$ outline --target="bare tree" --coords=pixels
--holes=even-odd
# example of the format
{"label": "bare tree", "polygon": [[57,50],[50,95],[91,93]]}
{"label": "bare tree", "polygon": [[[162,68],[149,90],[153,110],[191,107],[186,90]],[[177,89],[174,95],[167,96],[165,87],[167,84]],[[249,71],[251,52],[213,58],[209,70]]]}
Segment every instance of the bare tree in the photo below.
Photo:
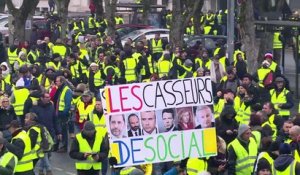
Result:
{"label": "bare tree", "polygon": [[240,27],[241,41],[244,46],[247,57],[248,66],[248,70],[250,73],[254,73],[257,69],[258,63],[258,49],[256,41],[255,32],[253,5],[253,4],[252,0],[247,0],[246,2],[245,0],[241,6],[240,21]]}
{"label": "bare tree", "polygon": [[141,2],[143,5],[143,11],[142,16],[143,24],[148,25],[148,17],[151,9],[150,5],[151,7],[151,0],[142,0],[142,2]]}
{"label": "bare tree", "polygon": [[93,0],[94,3],[96,8],[96,16],[99,17],[99,16],[103,17],[104,13],[103,4],[103,0]]}
{"label": "bare tree", "polygon": [[[194,16],[197,11],[198,8],[202,9],[201,4],[201,2],[203,2],[203,0],[173,0],[173,6],[172,21],[170,35],[170,42],[173,48],[177,46],[183,47],[183,38],[185,29],[189,22],[192,16]],[[203,7],[203,3],[202,4]]]}
{"label": "bare tree", "polygon": [[113,39],[115,39],[115,20],[116,6],[117,0],[104,0],[105,4],[105,17],[107,20],[108,25],[107,23],[108,36],[109,36]]}
{"label": "bare tree", "polygon": [[0,13],[4,13],[5,9],[6,1],[5,0],[1,0],[0,3]]}
{"label": "bare tree", "polygon": [[25,24],[29,14],[34,14],[34,12],[39,2],[39,0],[23,0],[23,2],[20,8],[18,9],[15,7],[12,1],[13,0],[6,0],[6,3],[10,14],[13,16],[14,20],[14,38],[18,38],[20,41],[24,41],[25,39]]}
{"label": "bare tree", "polygon": [[57,8],[58,14],[61,24],[62,27],[61,32],[61,36],[63,39],[66,35],[66,34],[68,26],[68,9],[70,1],[71,0],[55,0],[55,1]]}

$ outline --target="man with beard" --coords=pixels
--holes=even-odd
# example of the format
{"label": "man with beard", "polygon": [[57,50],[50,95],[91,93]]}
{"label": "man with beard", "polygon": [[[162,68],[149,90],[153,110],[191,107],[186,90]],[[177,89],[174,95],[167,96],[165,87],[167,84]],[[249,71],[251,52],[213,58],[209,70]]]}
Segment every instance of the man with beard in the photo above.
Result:
{"label": "man with beard", "polygon": [[116,115],[110,115],[109,118],[109,123],[112,136],[112,138],[124,138],[127,137],[123,135],[123,131],[125,127],[125,120],[124,115],[120,114]]}
{"label": "man with beard", "polygon": [[130,114],[128,117],[128,121],[130,128],[130,130],[128,130],[128,137],[139,136],[141,135],[141,130],[138,116],[137,115],[133,113],[134,114]]}

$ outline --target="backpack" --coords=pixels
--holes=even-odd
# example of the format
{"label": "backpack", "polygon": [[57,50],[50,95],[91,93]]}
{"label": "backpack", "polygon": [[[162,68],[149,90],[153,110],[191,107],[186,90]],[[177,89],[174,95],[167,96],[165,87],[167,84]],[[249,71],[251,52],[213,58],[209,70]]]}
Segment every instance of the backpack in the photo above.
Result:
{"label": "backpack", "polygon": [[40,148],[41,146],[41,150],[44,152],[49,152],[51,151],[54,144],[54,143],[53,139],[48,130],[45,126],[41,125],[39,126],[41,130],[41,139],[42,137]]}
{"label": "backpack", "polygon": [[273,83],[274,75],[273,76],[273,71],[270,71],[265,77],[263,81],[264,88],[265,87],[266,87],[272,84]]}

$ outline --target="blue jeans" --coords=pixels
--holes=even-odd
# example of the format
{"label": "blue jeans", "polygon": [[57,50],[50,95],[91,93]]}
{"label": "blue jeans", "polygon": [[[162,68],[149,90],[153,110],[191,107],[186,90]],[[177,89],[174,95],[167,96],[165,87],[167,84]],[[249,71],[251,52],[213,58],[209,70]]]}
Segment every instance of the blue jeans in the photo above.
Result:
{"label": "blue jeans", "polygon": [[101,168],[102,175],[106,175],[107,174],[108,166],[108,158],[105,158],[102,162],[102,170]]}
{"label": "blue jeans", "polygon": [[39,171],[45,171],[43,170],[50,171],[51,169],[51,165],[49,160],[48,153],[44,153],[44,157],[42,158],[40,158],[40,159],[38,167]]}
{"label": "blue jeans", "polygon": [[61,124],[62,132],[62,147],[66,148],[67,150],[68,146],[68,126],[69,116],[59,116],[58,119],[60,126]]}

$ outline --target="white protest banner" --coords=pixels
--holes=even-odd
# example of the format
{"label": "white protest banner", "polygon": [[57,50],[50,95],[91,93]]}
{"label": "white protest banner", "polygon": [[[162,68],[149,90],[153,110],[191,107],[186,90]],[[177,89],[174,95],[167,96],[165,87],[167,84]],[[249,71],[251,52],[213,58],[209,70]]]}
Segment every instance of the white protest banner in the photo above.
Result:
{"label": "white protest banner", "polygon": [[106,88],[100,91],[110,139],[111,151],[112,155],[118,159],[118,166],[128,166],[149,163],[153,163],[177,160],[183,159],[187,157],[206,157],[216,155],[217,151],[216,140],[216,132],[214,126],[213,107],[212,109],[213,100],[211,82],[210,77],[199,77],[195,78],[160,81],[147,83],[138,83],[104,87]]}

